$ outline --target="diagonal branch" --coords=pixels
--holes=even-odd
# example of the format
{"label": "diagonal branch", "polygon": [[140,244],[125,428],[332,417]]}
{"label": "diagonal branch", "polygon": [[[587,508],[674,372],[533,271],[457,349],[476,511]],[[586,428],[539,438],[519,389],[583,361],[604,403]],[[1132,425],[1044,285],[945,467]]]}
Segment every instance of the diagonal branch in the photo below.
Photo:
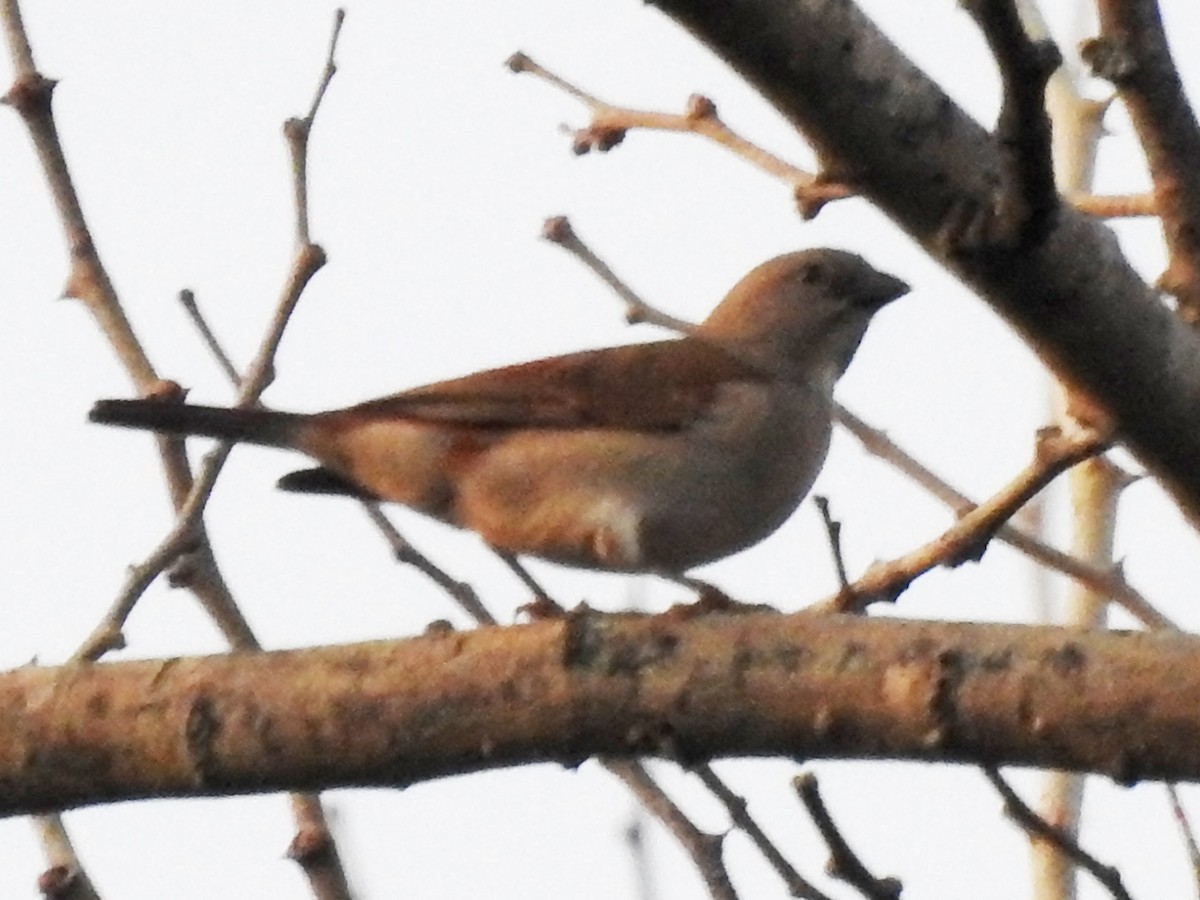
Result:
{"label": "diagonal branch", "polygon": [[1088,431],[1066,437],[1056,428],[1048,428],[1039,433],[1034,460],[1006,486],[988,501],[963,514],[955,524],[939,537],[893,561],[873,565],[863,577],[812,609],[812,611],[861,611],[871,603],[893,601],[919,576],[941,565],[953,567],[971,560],[978,560],[1000,528],[1025,504],[1060,474],[1081,461],[1103,452],[1107,444],[1105,436]]}
{"label": "diagonal branch", "polygon": [[803,218],[811,219],[830,201],[844,198],[854,193],[851,187],[808,172],[774,155],[731,130],[718,116],[715,104],[707,97],[695,94],[690,97],[684,115],[646,111],[612,105],[582,90],[546,69],[522,52],[516,52],[505,63],[514,73],[529,73],[557,88],[585,105],[593,118],[588,126],[573,133],[573,150],[578,155],[594,149],[605,152],[620,144],[629,130],[637,129],[696,134],[724,147],[766,173],[788,184]]}
{"label": "diagonal branch", "polygon": [[869,900],[899,900],[902,890],[902,883],[894,877],[877,878],[870,872],[833,821],[821,795],[817,778],[809,771],[794,778],[792,784],[830,851],[830,859],[827,866],[830,875],[856,888]]}
{"label": "diagonal branch", "polygon": [[840,173],[853,173],[854,186],[946,266],[981,294],[1021,335],[1058,376],[1114,422],[1119,437],[1161,482],[1193,523],[1200,522],[1200,338],[1169,311],[1126,261],[1110,231],[1103,224],[1063,206],[1045,240],[1035,251],[997,248],[988,254],[958,254],[945,237],[965,209],[984,209],[990,204],[1000,165],[998,151],[985,131],[897,49],[851,1],[841,0],[655,0],[654,4],[686,27],[754,85],[805,135],[823,161]]}
{"label": "diagonal branch", "polygon": [[989,212],[993,217],[990,237],[1014,247],[1036,245],[1044,237],[1059,206],[1051,155],[1051,125],[1045,109],[1045,90],[1049,79],[1062,62],[1058,49],[1051,40],[1032,40],[1025,31],[1012,0],[963,0],[962,5],[978,23],[999,67],[1003,88],[1003,103],[995,131],[1000,176],[995,203]]}
{"label": "diagonal branch", "polygon": [[1200,325],[1200,170],[1195,163],[1200,157],[1200,129],[1171,56],[1158,5],[1154,0],[1097,0],[1101,37],[1084,45],[1084,56],[1098,76],[1109,79],[1117,88],[1135,128],[1147,160],[1157,208],[1160,214],[1170,262],[1159,283],[1178,299],[1180,315],[1193,326]]}
{"label": "diagonal branch", "polygon": [[1079,866],[1093,875],[1112,895],[1117,900],[1133,900],[1124,886],[1119,871],[1102,863],[1084,850],[1072,836],[1055,827],[1042,818],[1023,801],[1003,778],[996,767],[988,766],[983,769],[986,776],[1004,799],[1006,813],[1022,828],[1034,837],[1051,843],[1068,856]]}

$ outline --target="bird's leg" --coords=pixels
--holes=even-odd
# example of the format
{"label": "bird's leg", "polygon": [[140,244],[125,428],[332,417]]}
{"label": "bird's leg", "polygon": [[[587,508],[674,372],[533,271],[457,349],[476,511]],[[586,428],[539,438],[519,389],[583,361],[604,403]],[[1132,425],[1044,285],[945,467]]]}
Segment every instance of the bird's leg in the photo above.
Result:
{"label": "bird's leg", "polygon": [[534,620],[559,617],[565,614],[565,609],[547,593],[522,564],[515,554],[492,547],[493,550],[500,559],[534,595],[534,600],[520,607],[518,610]]}
{"label": "bird's leg", "polygon": [[718,612],[727,612],[741,605],[711,583],[686,575],[674,573],[661,573],[663,577],[676,583],[696,593],[696,602],[688,607],[696,614],[700,615]]}

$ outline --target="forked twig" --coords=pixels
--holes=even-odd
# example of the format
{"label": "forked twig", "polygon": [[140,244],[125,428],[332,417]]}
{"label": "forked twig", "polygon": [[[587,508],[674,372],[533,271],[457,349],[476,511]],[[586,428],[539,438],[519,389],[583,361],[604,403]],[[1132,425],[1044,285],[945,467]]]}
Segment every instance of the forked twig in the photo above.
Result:
{"label": "forked twig", "polygon": [[1004,799],[1005,811],[1014,822],[1036,838],[1049,841],[1081,867],[1091,874],[1118,900],[1133,900],[1124,887],[1120,874],[1115,868],[1105,865],[1081,848],[1078,843],[1059,829],[1036,814],[1029,806],[1024,803],[995,767],[985,766],[982,771]]}

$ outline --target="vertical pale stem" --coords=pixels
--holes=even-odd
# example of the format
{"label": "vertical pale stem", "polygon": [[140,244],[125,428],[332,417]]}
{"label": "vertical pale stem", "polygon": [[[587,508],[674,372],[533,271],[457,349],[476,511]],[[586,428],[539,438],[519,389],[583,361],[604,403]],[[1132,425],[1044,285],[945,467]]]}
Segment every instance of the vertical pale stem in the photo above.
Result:
{"label": "vertical pale stem", "polygon": [[[1046,106],[1053,125],[1053,162],[1058,189],[1065,194],[1090,192],[1105,105],[1082,96],[1068,63],[1058,70],[1047,86]],[[1077,465],[1069,474],[1072,520],[1072,554],[1099,566],[1111,565],[1117,501],[1122,484],[1121,473],[1102,456]],[[1072,834],[1079,833],[1085,778],[1065,772],[1047,773],[1037,807],[1042,818]],[[1035,900],[1076,900],[1076,866],[1049,843],[1033,839],[1031,845]],[[1061,621],[1074,627],[1101,628],[1106,626],[1107,597],[1073,583],[1067,595]],[[1034,0],[1019,3],[1025,28],[1037,39],[1050,36]],[[1060,423],[1066,418],[1072,402],[1056,393],[1054,406]],[[1075,25],[1079,32],[1085,17],[1078,7]]]}

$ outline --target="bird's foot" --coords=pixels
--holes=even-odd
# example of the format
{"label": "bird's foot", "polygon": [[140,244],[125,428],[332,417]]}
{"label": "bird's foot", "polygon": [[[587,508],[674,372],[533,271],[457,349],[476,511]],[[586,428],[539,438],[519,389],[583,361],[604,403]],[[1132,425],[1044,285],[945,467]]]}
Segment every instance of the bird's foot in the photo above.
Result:
{"label": "bird's foot", "polygon": [[667,575],[669,579],[695,592],[697,596],[695,602],[676,604],[667,610],[666,616],[688,620],[714,614],[736,614],[775,611],[772,607],[762,604],[746,603],[736,600],[712,584],[699,579],[677,575]]}

